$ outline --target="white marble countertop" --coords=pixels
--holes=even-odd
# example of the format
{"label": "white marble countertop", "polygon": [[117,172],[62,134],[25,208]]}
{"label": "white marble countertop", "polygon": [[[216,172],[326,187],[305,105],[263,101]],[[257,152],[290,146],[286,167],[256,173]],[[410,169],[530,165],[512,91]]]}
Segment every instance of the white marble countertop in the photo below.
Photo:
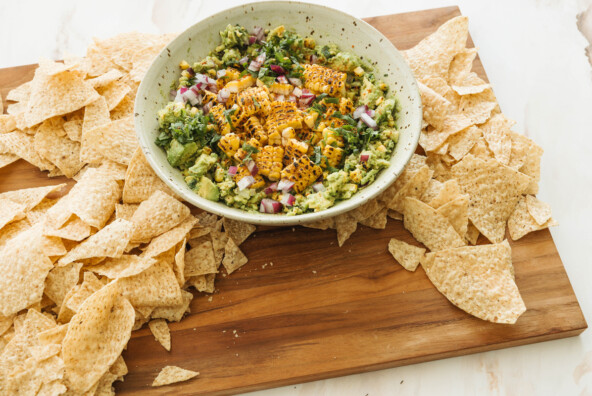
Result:
{"label": "white marble countertop", "polygon": [[[472,1],[468,0],[364,1],[345,0],[339,2],[317,1],[360,17],[380,15],[458,4],[464,14],[470,16],[470,30],[504,113],[517,121],[516,130],[522,130],[544,148],[540,197],[551,204],[560,226],[551,230],[580,303],[589,321],[592,317],[592,257],[590,250],[592,239],[592,70],[584,50],[588,43],[576,26],[576,15],[592,5],[592,0],[530,0]],[[252,395],[357,395],[428,395],[441,394],[472,395],[592,395],[592,331],[588,330],[578,337],[449,359],[258,392]],[[105,37],[132,30],[156,33],[181,31],[202,18],[242,2],[188,0],[14,1],[2,0],[0,7],[0,67],[35,63],[40,56],[58,59],[65,50],[81,56],[93,36]]]}

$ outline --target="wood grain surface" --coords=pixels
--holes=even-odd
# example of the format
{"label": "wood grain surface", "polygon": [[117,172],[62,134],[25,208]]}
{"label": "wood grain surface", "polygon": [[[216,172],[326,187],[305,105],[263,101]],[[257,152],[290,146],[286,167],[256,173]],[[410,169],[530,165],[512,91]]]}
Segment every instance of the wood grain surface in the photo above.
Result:
{"label": "wood grain surface", "polygon": [[[327,378],[573,336],[582,332],[587,326],[549,230],[538,231],[511,244],[517,284],[528,309],[515,325],[493,324],[474,318],[453,306],[432,285],[421,268],[414,273],[408,272],[395,262],[386,249],[389,239],[395,237],[417,245],[399,221],[389,220],[386,230],[375,230],[362,226],[341,248],[337,247],[335,232],[301,228],[262,228],[241,246],[250,262],[239,271],[227,277],[218,276],[215,295],[198,295],[191,305],[191,314],[180,322],[171,324],[172,351],[165,351],[146,328],[134,332],[124,356],[130,371],[123,383],[117,382],[117,393],[194,395],[199,394],[231,394]],[[460,14],[457,6],[437,9],[365,19],[387,36],[400,49],[410,48],[448,19]],[[49,178],[45,174],[21,160],[0,170],[0,191],[65,182],[65,178]],[[152,389],[150,384],[164,365],[176,365],[201,372],[198,379],[173,386]],[[3,99],[10,89],[32,78],[35,65],[0,70],[0,88]],[[487,77],[478,58],[473,69],[483,77]]]}

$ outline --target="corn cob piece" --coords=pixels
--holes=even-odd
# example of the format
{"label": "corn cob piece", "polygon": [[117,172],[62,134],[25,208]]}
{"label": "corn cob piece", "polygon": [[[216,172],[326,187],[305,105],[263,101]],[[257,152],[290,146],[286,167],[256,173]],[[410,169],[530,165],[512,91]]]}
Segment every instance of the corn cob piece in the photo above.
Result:
{"label": "corn cob piece", "polygon": [[335,168],[340,164],[343,157],[343,149],[339,148],[340,147],[335,147],[328,145],[327,145],[323,148],[322,153],[327,159],[327,161],[328,165]]}
{"label": "corn cob piece", "polygon": [[244,122],[244,128],[248,137],[257,139],[260,143],[262,145],[266,144],[268,139],[267,133],[256,116],[251,116]]}
{"label": "corn cob piece", "polygon": [[[249,152],[245,151],[241,146],[234,155],[233,158],[238,161],[241,162],[245,159],[248,153]],[[261,144],[254,138],[250,138],[246,143],[254,147],[259,150],[261,148]],[[256,159],[258,153],[252,153],[251,156],[252,159]]]}
{"label": "corn cob piece", "polygon": [[210,109],[210,114],[216,123],[219,129],[220,135],[225,135],[230,132],[232,128],[227,119],[225,113],[226,109],[223,104],[219,104],[214,106]]}
{"label": "corn cob piece", "polygon": [[342,97],[339,102],[339,111],[344,115],[352,113],[354,110],[354,106],[352,101],[348,98]]}
{"label": "corn cob piece", "polygon": [[269,91],[276,94],[288,96],[292,91],[294,87],[290,84],[277,83],[273,83],[269,88]]}
{"label": "corn cob piece", "polygon": [[[251,176],[251,172],[250,172],[245,164],[240,164],[237,169],[237,173],[233,176],[234,181],[238,183],[243,177],[247,176]],[[259,172],[256,176],[253,176],[255,180],[255,183],[250,186],[249,188],[259,188],[264,186],[265,185],[265,181]]]}
{"label": "corn cob piece", "polygon": [[224,86],[227,89],[231,92],[233,92],[237,93],[243,91],[252,86],[255,84],[255,79],[250,74],[244,76],[238,80],[230,81]]}
{"label": "corn cob piece", "polygon": [[218,143],[219,148],[229,157],[233,157],[239,148],[240,146],[240,138],[237,134],[233,133],[228,133],[221,137]]}
{"label": "corn cob piece", "polygon": [[313,131],[305,125],[303,125],[303,128],[296,131],[296,138],[301,141],[308,143],[312,143],[314,139],[313,139],[315,135]]}
{"label": "corn cob piece", "polygon": [[308,89],[335,97],[345,95],[345,86],[347,75],[346,73],[339,72],[329,68],[315,64],[304,64],[304,69],[303,76],[305,80],[304,85]]}
{"label": "corn cob piece", "polygon": [[322,133],[322,142],[321,142],[323,147],[326,146],[343,147],[344,145],[343,137],[333,130],[329,129],[330,128],[325,128]]}
{"label": "corn cob piece", "polygon": [[236,102],[244,113],[249,115],[260,114],[267,115],[270,110],[269,90],[265,87],[252,87],[238,93]]}
{"label": "corn cob piece", "polygon": [[284,150],[283,163],[287,166],[295,160],[306,154],[308,150],[308,144],[301,142],[296,139],[290,139],[284,146]]}
{"label": "corn cob piece", "polygon": [[319,166],[314,164],[307,155],[303,155],[282,170],[281,175],[282,179],[286,179],[294,182],[295,183],[293,188],[296,193],[300,193],[310,185],[315,182],[322,173],[322,170]]}
{"label": "corn cob piece", "polygon": [[205,90],[202,95],[202,105],[205,105],[211,102],[215,105],[218,103],[217,100],[217,95],[209,91]]}
{"label": "corn cob piece", "polygon": [[303,118],[301,112],[297,109],[296,104],[289,102],[272,102],[267,120],[265,126],[270,136],[274,132],[280,132],[289,127],[296,129],[301,129]]}
{"label": "corn cob piece", "polygon": [[276,181],[280,179],[281,172],[283,167],[282,160],[284,153],[284,148],[280,146],[273,146],[267,145],[261,149],[257,156],[256,163],[259,170],[259,173],[265,176],[272,181]]}

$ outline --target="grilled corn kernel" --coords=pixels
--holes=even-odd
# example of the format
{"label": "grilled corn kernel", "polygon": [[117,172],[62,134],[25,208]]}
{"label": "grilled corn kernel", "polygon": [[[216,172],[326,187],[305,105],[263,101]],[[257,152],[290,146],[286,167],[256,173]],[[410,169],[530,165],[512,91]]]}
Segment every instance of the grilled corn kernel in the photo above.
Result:
{"label": "grilled corn kernel", "polygon": [[224,174],[225,172],[223,168],[219,166],[217,166],[214,175],[215,182],[222,182],[224,179]]}
{"label": "grilled corn kernel", "polygon": [[217,74],[216,70],[212,69],[209,69],[207,72],[207,74],[211,77],[216,77],[217,75]]}
{"label": "grilled corn kernel", "polygon": [[268,145],[268,146],[263,147],[257,157],[256,162],[260,174],[266,176],[269,180],[274,181],[279,180],[282,168],[283,168],[282,159],[285,150],[280,146],[272,146]]}
{"label": "grilled corn kernel", "polygon": [[296,193],[300,193],[310,185],[315,182],[322,173],[322,169],[317,165],[313,163],[307,155],[303,155],[303,156],[294,161],[283,169],[281,173],[282,179],[286,179],[295,183],[293,188]]}
{"label": "grilled corn kernel", "polygon": [[211,148],[206,146],[206,147],[203,148],[202,152],[207,155],[211,154],[212,151]]}
{"label": "grilled corn kernel", "polygon": [[280,133],[276,131],[273,132],[268,135],[268,144],[274,146],[280,146],[282,141]]}
{"label": "grilled corn kernel", "polygon": [[328,128],[325,128],[322,133],[324,145],[328,146],[332,146],[343,147],[344,145],[343,137],[341,136],[336,132]]}
{"label": "grilled corn kernel", "polygon": [[314,49],[316,45],[316,43],[314,39],[309,37],[306,37],[303,42],[303,43],[305,47],[310,49]]}
{"label": "grilled corn kernel", "polygon": [[179,63],[179,67],[184,70],[188,69],[191,66],[184,60]]}
{"label": "grilled corn kernel", "polygon": [[293,127],[286,127],[282,132],[282,145],[286,146],[289,140],[294,138],[296,137],[296,133]]}
{"label": "grilled corn kernel", "polygon": [[313,130],[314,126],[319,114],[315,111],[314,111],[305,116],[304,121],[309,128]]}
{"label": "grilled corn kernel", "polygon": [[359,66],[357,67],[353,70],[356,75],[358,76],[362,76],[365,72],[363,68]]}
{"label": "grilled corn kernel", "polygon": [[181,73],[182,76],[188,79],[191,76],[188,71],[184,70]]}
{"label": "grilled corn kernel", "polygon": [[356,183],[360,183],[362,178],[362,174],[361,170],[357,169],[349,172],[349,177],[352,182]]}
{"label": "grilled corn kernel", "polygon": [[381,144],[377,147],[377,151],[383,152],[383,153],[387,151],[385,146],[382,144]]}
{"label": "grilled corn kernel", "polygon": [[229,157],[231,157],[236,153],[239,148],[240,144],[240,140],[239,136],[233,133],[227,133],[226,135],[222,136],[218,143],[219,148]]}

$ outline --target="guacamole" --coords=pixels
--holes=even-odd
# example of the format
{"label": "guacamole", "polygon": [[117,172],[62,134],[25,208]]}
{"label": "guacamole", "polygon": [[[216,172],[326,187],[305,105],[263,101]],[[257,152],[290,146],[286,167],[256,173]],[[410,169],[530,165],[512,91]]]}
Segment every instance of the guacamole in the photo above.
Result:
{"label": "guacamole", "polygon": [[170,102],[158,113],[159,133],[155,143],[165,151],[168,162],[181,171],[188,186],[204,198],[248,211],[294,215],[325,210],[339,202],[348,199],[374,181],[382,169],[388,167],[399,136],[397,125],[398,103],[393,91],[379,79],[370,66],[354,53],[343,51],[334,43],[319,45],[311,37],[303,37],[281,26],[266,30],[257,26],[250,31],[239,25],[228,25],[220,34],[220,43],[205,58],[180,62],[180,77],[174,85]]}

